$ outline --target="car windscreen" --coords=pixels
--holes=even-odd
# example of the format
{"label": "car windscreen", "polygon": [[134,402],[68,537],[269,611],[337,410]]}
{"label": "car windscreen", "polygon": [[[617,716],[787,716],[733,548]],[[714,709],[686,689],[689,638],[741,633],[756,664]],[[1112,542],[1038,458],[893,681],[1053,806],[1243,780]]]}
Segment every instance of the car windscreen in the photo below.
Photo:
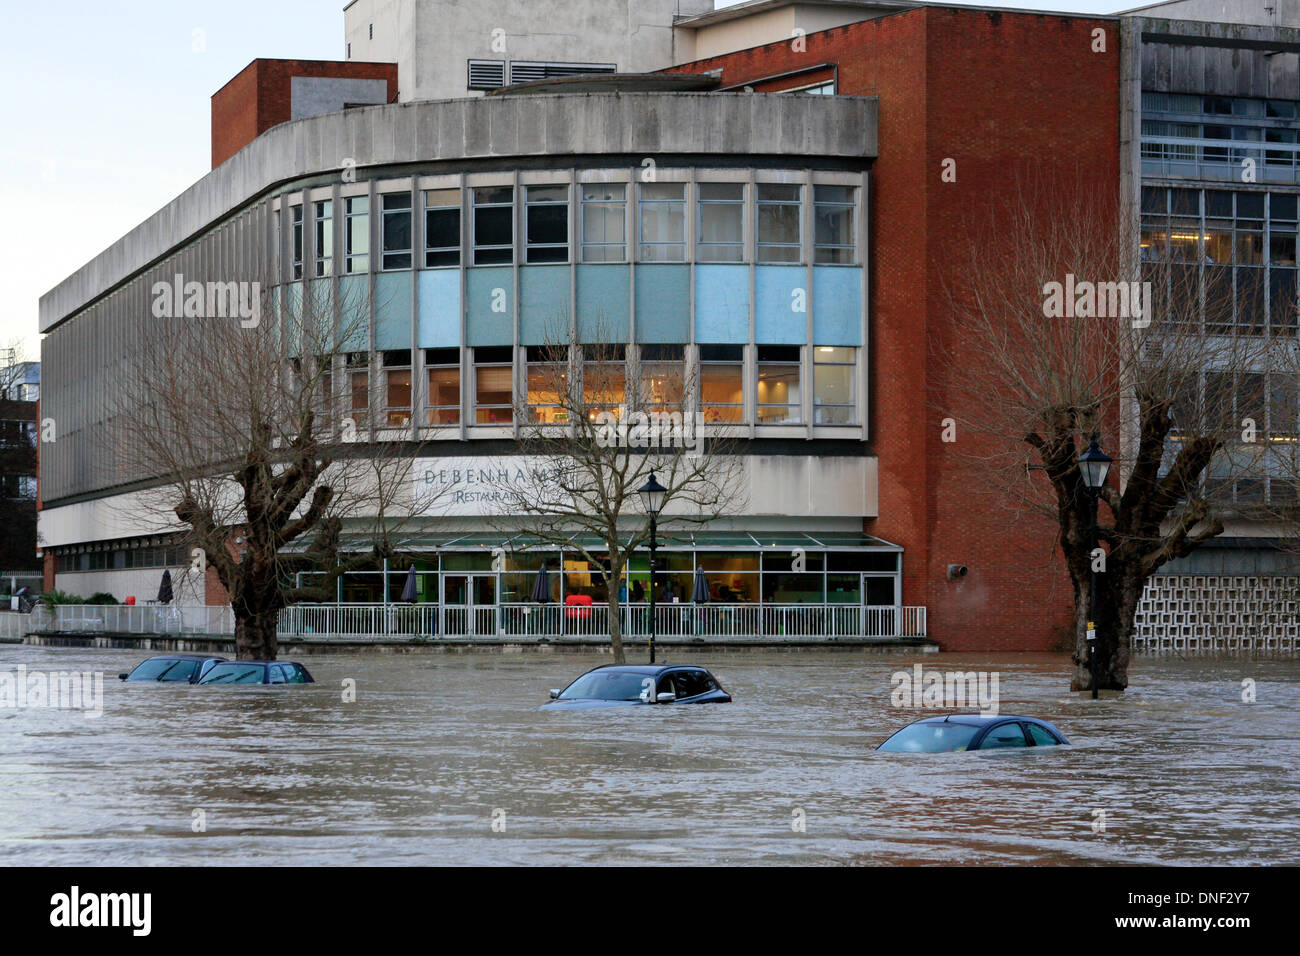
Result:
{"label": "car windscreen", "polygon": [[642,701],[649,675],[630,672],[605,672],[597,671],[585,675],[577,680],[560,695],[560,699],[593,699],[619,701]]}
{"label": "car windscreen", "polygon": [[980,728],[972,725],[942,722],[913,724],[902,729],[889,738],[879,749],[889,751],[898,751],[922,753],[934,753],[960,751],[965,751]]}
{"label": "car windscreen", "polygon": [[242,665],[235,663],[224,663],[213,666],[200,680],[199,684],[262,684],[264,676],[264,668],[260,665]]}
{"label": "car windscreen", "polygon": [[184,660],[162,658],[147,660],[136,667],[129,676],[129,680],[168,681],[188,681],[193,673],[197,662]]}

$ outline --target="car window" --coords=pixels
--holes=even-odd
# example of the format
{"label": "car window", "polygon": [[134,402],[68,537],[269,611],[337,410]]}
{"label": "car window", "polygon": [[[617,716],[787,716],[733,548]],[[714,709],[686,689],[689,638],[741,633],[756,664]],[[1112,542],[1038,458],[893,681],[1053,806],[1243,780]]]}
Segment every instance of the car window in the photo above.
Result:
{"label": "car window", "polygon": [[174,661],[172,666],[158,679],[165,681],[182,681],[187,682],[192,678],[198,667],[199,662],[191,660]]}
{"label": "car window", "polygon": [[595,699],[625,701],[633,701],[642,700],[644,674],[632,672],[615,672],[598,670],[589,673],[577,679],[560,695],[560,699]]}
{"label": "car window", "polygon": [[1038,725],[1030,723],[1026,725],[1032,741],[1035,746],[1047,746],[1058,745],[1060,742],[1049,730]]}
{"label": "car window", "polygon": [[263,682],[263,665],[243,665],[236,663],[223,663],[215,665],[200,681],[201,684],[259,684]]}
{"label": "car window", "polygon": [[986,735],[980,745],[979,749],[984,750],[1011,747],[1023,747],[1027,746],[1024,734],[1019,723],[1012,722],[999,725],[991,729]]}
{"label": "car window", "polygon": [[899,730],[880,746],[880,750],[926,753],[965,751],[979,728],[973,725],[942,722],[915,723]]}
{"label": "car window", "polygon": [[714,688],[714,683],[708,674],[702,670],[694,669],[674,672],[672,676],[676,687],[676,694],[679,699],[694,697],[708,692]]}
{"label": "car window", "polygon": [[178,662],[174,659],[153,659],[143,662],[134,669],[129,676],[131,680],[159,680]]}
{"label": "car window", "polygon": [[284,672],[281,665],[277,664],[269,665],[268,683],[277,684],[286,682]]}
{"label": "car window", "polygon": [[286,680],[290,683],[304,683],[308,682],[306,671],[301,665],[294,663],[280,665],[284,668],[286,675]]}

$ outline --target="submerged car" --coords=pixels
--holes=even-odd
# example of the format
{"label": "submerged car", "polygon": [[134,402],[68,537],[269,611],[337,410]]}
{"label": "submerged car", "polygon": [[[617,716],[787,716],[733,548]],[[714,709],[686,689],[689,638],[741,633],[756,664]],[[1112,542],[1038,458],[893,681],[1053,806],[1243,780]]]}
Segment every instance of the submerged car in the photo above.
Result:
{"label": "submerged car", "polygon": [[1034,718],[1015,715],[952,714],[925,718],[900,729],[878,746],[877,750],[919,753],[956,752],[1042,746],[1068,745],[1069,741],[1062,732],[1051,723]]}
{"label": "submerged car", "polygon": [[562,690],[552,689],[550,693],[552,700],[540,709],[578,709],[600,707],[649,704],[731,702],[731,697],[708,670],[700,667],[677,665],[605,665],[585,673]]}
{"label": "submerged car", "polygon": [[135,667],[130,673],[119,673],[119,679],[126,681],[196,683],[214,666],[227,660],[221,657],[207,657],[195,655],[164,655],[150,658]]}
{"label": "submerged car", "polygon": [[295,662],[276,662],[239,660],[219,663],[207,671],[197,682],[202,685],[217,684],[294,684],[313,683],[314,679],[302,664]]}

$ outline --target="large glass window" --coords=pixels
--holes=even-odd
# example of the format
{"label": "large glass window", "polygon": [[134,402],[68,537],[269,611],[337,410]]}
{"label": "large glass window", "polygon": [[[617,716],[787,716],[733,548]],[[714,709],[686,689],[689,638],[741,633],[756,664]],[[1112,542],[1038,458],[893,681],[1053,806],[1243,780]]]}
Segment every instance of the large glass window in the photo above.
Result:
{"label": "large glass window", "polygon": [[821,425],[852,424],[855,420],[855,348],[819,346],[814,349],[814,424]]}
{"label": "large glass window", "polygon": [[626,257],[626,184],[616,183],[591,183],[582,185],[582,262],[623,262]]}
{"label": "large glass window", "polygon": [[758,350],[757,403],[757,418],[759,424],[798,424],[801,420],[800,393],[800,348],[796,346],[760,346]]}
{"label": "large glass window", "polygon": [[445,266],[458,266],[460,262],[461,230],[461,197],[459,189],[426,190],[424,195],[425,205],[425,266],[429,268]]}
{"label": "large glass window", "polygon": [[478,348],[474,349],[475,393],[475,423],[480,424],[510,424],[513,420],[513,364],[511,347]]}
{"label": "large glass window", "polygon": [[569,372],[566,347],[534,346],[526,350],[527,401],[530,421],[551,424],[568,423],[569,417],[565,398],[569,387]]}
{"label": "large glass window", "polygon": [[369,198],[364,196],[346,198],[344,202],[345,220],[345,273],[360,273],[369,271]]}
{"label": "large glass window", "polygon": [[685,370],[684,359],[684,347],[680,345],[646,345],[640,347],[640,403],[653,411],[684,411]]}
{"label": "large glass window", "polygon": [[349,353],[346,357],[346,366],[348,389],[348,414],[358,428],[365,428],[368,424],[370,404],[368,354],[363,352]]}
{"label": "large glass window", "polygon": [[700,365],[700,397],[702,417],[706,423],[741,422],[744,418],[743,383],[743,347],[738,345],[699,345]]}
{"label": "large glass window", "polygon": [[569,261],[568,238],[569,188],[567,184],[528,186],[526,190],[526,261],[530,263],[563,263]]}
{"label": "large glass window", "polygon": [[474,204],[474,265],[508,264],[513,261],[513,186],[493,186],[489,187],[477,187],[473,190]]}
{"label": "large glass window", "polygon": [[626,361],[625,350],[622,345],[584,345],[583,384],[583,406],[587,411],[588,417],[593,419],[602,411],[617,413],[625,403],[626,387]]}
{"label": "large glass window", "polygon": [[685,183],[643,183],[639,185],[640,201],[640,260],[648,262],[680,262],[685,260]]}
{"label": "large glass window", "polygon": [[697,257],[700,262],[742,262],[744,254],[744,183],[701,183],[697,186],[699,201],[699,232]]}
{"label": "large glass window", "polygon": [[799,262],[801,257],[800,190],[799,185],[758,184],[757,189],[757,254],[759,263]]}
{"label": "large glass window", "polygon": [[315,241],[316,275],[322,277],[330,275],[332,271],[333,239],[333,200],[315,202]]}
{"label": "large glass window", "polygon": [[382,267],[385,270],[411,269],[412,265],[412,206],[410,193],[391,193],[382,195],[382,242],[383,246]]}
{"label": "large glass window", "polygon": [[409,427],[411,413],[412,383],[411,352],[404,350],[393,350],[382,353],[385,384],[386,420],[388,427]]}
{"label": "large glass window", "polygon": [[852,264],[855,259],[855,188],[847,186],[815,185],[814,190],[814,220],[815,262],[831,264]]}
{"label": "large glass window", "polygon": [[291,219],[292,225],[291,238],[292,248],[291,252],[292,270],[292,279],[303,279],[303,209],[302,205],[291,206]]}
{"label": "large glass window", "polygon": [[424,354],[427,382],[427,424],[434,426],[458,425],[460,421],[460,349],[449,348],[445,349],[427,349]]}

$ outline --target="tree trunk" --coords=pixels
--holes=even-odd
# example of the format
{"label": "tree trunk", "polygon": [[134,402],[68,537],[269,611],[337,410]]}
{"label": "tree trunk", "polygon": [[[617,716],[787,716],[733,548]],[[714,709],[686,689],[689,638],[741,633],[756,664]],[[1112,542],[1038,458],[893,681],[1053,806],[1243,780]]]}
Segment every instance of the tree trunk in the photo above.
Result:
{"label": "tree trunk", "polygon": [[[1116,555],[1109,555],[1107,571],[1098,574],[1098,583],[1096,630],[1097,678],[1099,690],[1124,691],[1128,684],[1127,673],[1130,660],[1136,610],[1147,579],[1119,563]],[[1091,691],[1092,683],[1086,627],[1090,615],[1089,584],[1086,580],[1081,587],[1076,580],[1075,596],[1076,646],[1073,658],[1075,667],[1071,691]]]}
{"label": "tree trunk", "polygon": [[[610,571],[607,580],[608,624],[614,663],[625,664],[626,660],[622,637],[619,594],[618,590],[621,582],[623,568],[622,564],[611,559]],[[617,554],[617,541],[611,549],[610,554]]]}
{"label": "tree trunk", "polygon": [[243,660],[276,660],[278,651],[277,627],[278,623],[278,608],[242,616],[236,609],[235,639],[236,645],[236,658]]}

